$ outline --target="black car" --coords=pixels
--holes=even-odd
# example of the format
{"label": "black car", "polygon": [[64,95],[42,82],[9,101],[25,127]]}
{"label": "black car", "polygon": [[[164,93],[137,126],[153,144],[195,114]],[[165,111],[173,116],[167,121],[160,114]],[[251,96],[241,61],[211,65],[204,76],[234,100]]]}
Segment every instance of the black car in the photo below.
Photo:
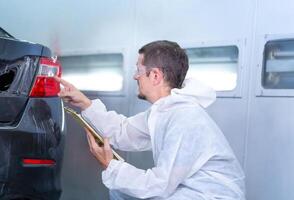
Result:
{"label": "black car", "polygon": [[58,61],[52,58],[52,53],[50,49],[42,45],[16,39],[1,28],[0,29],[0,200],[23,199],[21,200],[41,199],[52,200],[59,199],[61,192],[60,176],[64,145],[65,128],[65,121],[62,101],[57,95],[60,90],[59,84],[54,80],[53,76],[61,76],[61,67]]}

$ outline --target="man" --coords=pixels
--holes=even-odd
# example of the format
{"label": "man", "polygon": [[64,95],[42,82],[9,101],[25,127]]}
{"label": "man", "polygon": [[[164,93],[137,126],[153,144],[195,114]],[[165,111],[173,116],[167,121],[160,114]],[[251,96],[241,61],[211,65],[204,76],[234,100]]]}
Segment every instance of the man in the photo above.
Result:
{"label": "man", "polygon": [[[184,50],[176,43],[168,41],[154,41],[140,48],[137,64],[137,70],[133,78],[138,81],[139,93],[138,97],[152,103],[151,108],[132,117],[127,118],[112,111],[107,111],[103,103],[99,100],[91,101],[73,86],[65,81],[58,79],[65,87],[59,94],[63,99],[82,109],[82,115],[99,130],[105,138],[103,147],[98,146],[91,134],[87,134],[91,152],[105,169],[102,173],[102,182],[111,190],[116,190],[137,198],[143,198],[177,200],[232,199],[244,199],[244,175],[239,164],[221,131],[203,109],[212,103],[215,99],[215,92],[194,80],[184,80],[188,69],[188,59]],[[141,170],[125,162],[114,160],[109,143],[115,148],[127,151],[140,151],[152,149],[155,167],[147,170]]]}

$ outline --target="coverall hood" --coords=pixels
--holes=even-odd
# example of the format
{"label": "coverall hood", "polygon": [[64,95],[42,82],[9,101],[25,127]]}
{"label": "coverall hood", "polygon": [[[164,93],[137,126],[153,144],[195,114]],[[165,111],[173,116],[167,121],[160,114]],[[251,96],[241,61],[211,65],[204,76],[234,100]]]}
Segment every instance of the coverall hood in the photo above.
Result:
{"label": "coverall hood", "polygon": [[208,107],[210,105],[214,102],[216,98],[216,94],[214,90],[208,86],[195,79],[185,79],[183,86],[181,89],[175,88],[171,90],[171,96],[175,97],[175,96],[179,97],[175,99],[179,100],[182,99],[182,101],[189,101],[198,104],[204,108]]}

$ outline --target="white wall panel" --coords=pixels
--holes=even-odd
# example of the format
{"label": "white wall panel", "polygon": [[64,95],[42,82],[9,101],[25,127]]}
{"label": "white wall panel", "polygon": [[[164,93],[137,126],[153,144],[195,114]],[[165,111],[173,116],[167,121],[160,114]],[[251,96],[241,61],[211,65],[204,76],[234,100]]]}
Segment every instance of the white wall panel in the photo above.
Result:
{"label": "white wall panel", "polygon": [[[255,200],[294,199],[294,194],[290,188],[293,184],[294,176],[289,169],[294,166],[291,157],[294,145],[292,134],[294,130],[290,119],[294,112],[292,98],[260,98],[255,95],[257,73],[256,67],[260,59],[259,38],[266,34],[289,34],[294,33],[294,2],[289,0],[248,0],[244,1],[224,0],[119,0],[90,0],[86,1],[78,0],[73,1],[67,0],[35,1],[4,0],[0,2],[0,26],[16,37],[47,45],[59,53],[69,52],[89,52],[100,51],[104,49],[123,49],[127,77],[131,79],[131,75],[135,66],[138,48],[150,41],[162,39],[174,40],[183,46],[205,42],[211,43],[215,42],[244,40],[242,66],[243,75],[241,93],[240,98],[220,98],[207,110],[223,131],[241,163],[246,166],[246,170],[248,193],[248,199]],[[76,126],[70,121],[70,125],[65,155],[65,166],[66,170],[63,181],[64,187],[63,200],[81,199],[88,194],[88,199],[98,199],[107,197],[107,190],[102,184],[98,174],[102,171],[90,156],[87,147],[82,131],[75,132]],[[110,108],[127,115],[131,115],[144,110],[151,105],[136,98],[137,90],[136,81],[128,80],[126,86],[125,95],[102,96],[103,100]],[[132,163],[143,168],[152,166],[150,153],[136,154],[129,153],[126,158]],[[78,159],[83,160],[76,167],[71,166],[78,163]],[[91,179],[79,179],[83,175]],[[82,174],[77,175],[78,168]]]}
{"label": "white wall panel", "polygon": [[[293,98],[289,97],[275,97],[274,92],[271,96],[268,90],[266,96],[257,96],[257,89],[262,88],[260,80],[261,72],[257,67],[262,67],[262,62],[263,46],[259,46],[265,41],[265,35],[290,35],[294,33],[293,11],[294,7],[294,2],[286,0],[277,1],[257,0],[256,23],[253,33],[254,35],[254,42],[251,50],[252,54],[251,75],[252,79],[250,89],[249,117],[247,147],[245,165],[247,180],[247,193],[248,199],[269,200],[284,199],[289,200],[294,198],[293,186],[294,174],[290,169],[294,168],[294,163],[292,158],[294,142],[293,133],[294,133],[293,120],[294,111]],[[275,91],[277,94],[279,91]]]}

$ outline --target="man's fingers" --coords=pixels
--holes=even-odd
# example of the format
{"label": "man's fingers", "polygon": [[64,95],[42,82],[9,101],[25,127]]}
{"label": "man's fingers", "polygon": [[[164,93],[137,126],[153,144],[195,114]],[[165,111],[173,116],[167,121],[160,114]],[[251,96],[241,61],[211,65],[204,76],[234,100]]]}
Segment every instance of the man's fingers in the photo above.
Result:
{"label": "man's fingers", "polygon": [[68,82],[63,79],[60,78],[56,76],[54,76],[54,79],[58,82],[62,84],[63,86],[73,88],[71,87],[75,87],[70,83]]}
{"label": "man's fingers", "polygon": [[103,147],[99,147],[94,137],[89,130],[85,128],[85,130],[87,134],[87,138],[89,145],[91,153],[93,154],[96,159],[100,162],[104,169],[106,169],[108,166],[111,160],[112,158],[113,160],[113,155],[112,150],[109,143],[109,139],[108,138],[104,138],[104,145]]}
{"label": "man's fingers", "polygon": [[87,134],[87,138],[89,145],[91,144],[90,137],[89,138],[89,133],[88,129],[85,128],[86,134]]}
{"label": "man's fingers", "polygon": [[60,97],[64,97],[69,96],[68,93],[69,92],[63,89],[61,91],[60,89],[59,95]]}
{"label": "man's fingers", "polygon": [[106,150],[110,150],[111,148],[109,141],[109,139],[108,138],[104,138],[104,149]]}
{"label": "man's fingers", "polygon": [[90,150],[94,155],[95,153],[95,149],[99,148],[97,144],[96,145],[95,141],[93,141],[91,137],[91,133],[87,132],[87,138]]}
{"label": "man's fingers", "polygon": [[75,96],[75,92],[73,91],[68,91],[64,89],[62,89],[59,93],[59,97],[63,98],[64,99],[68,99],[69,101],[73,100],[73,99]]}
{"label": "man's fingers", "polygon": [[66,95],[61,94],[59,95],[62,99],[63,100],[66,102],[68,102],[72,100],[72,98],[71,97]]}
{"label": "man's fingers", "polygon": [[60,83],[61,80],[62,79],[57,76],[54,76],[54,79],[58,82]]}
{"label": "man's fingers", "polygon": [[87,133],[87,135],[88,141],[91,147],[96,147],[97,146],[98,148],[98,144],[97,144],[95,139],[92,135],[89,130],[85,128],[85,129]]}

